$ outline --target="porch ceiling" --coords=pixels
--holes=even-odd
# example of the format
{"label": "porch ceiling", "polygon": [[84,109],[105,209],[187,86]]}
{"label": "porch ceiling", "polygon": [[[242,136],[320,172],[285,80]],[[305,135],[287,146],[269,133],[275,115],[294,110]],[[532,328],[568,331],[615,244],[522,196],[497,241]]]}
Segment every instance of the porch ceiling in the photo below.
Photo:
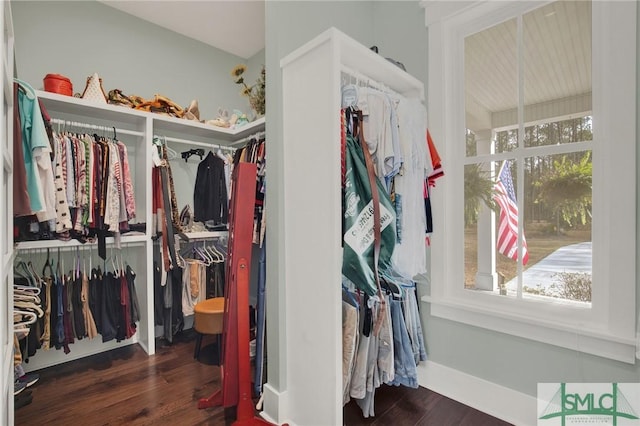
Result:
{"label": "porch ceiling", "polygon": [[[559,116],[569,116],[591,111],[591,1],[556,1],[523,15],[523,70],[525,122],[538,121]],[[517,25],[514,18],[465,38],[465,81],[467,112],[467,127],[471,129],[482,129],[506,127],[517,123],[518,88]]]}

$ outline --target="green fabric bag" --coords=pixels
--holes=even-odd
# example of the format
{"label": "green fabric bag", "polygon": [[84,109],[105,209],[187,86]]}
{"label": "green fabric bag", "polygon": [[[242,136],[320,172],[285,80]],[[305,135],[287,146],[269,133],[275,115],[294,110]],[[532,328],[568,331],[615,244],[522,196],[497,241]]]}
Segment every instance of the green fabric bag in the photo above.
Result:
{"label": "green fabric bag", "polygon": [[[346,138],[345,167],[345,188],[343,194],[343,260],[342,273],[360,289],[370,295],[375,295],[378,291],[373,269],[374,257],[374,217],[372,195],[367,169],[363,152],[358,139],[349,134]],[[396,221],[395,212],[388,194],[379,179],[375,177],[379,194],[380,202],[381,245],[378,266],[379,270],[386,270],[390,265],[390,261],[396,242]]]}

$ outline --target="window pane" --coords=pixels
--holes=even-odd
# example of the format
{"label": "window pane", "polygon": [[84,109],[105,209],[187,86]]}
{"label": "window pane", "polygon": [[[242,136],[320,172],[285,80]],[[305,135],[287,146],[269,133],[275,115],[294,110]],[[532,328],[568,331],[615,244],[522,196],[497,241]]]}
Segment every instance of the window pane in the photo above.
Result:
{"label": "window pane", "polygon": [[[591,71],[591,3],[587,1],[561,1],[545,5],[522,16],[522,40],[518,46],[518,20],[513,18],[465,38],[465,153],[467,157],[513,152],[511,160],[466,164],[464,170],[464,244],[465,288],[498,292],[509,296],[536,297],[551,297],[590,302],[591,268],[591,151],[557,154],[559,148],[550,148],[547,155],[523,157],[526,153],[516,152],[520,136],[526,148],[552,146],[592,140]],[[519,167],[524,175],[523,192],[517,192]],[[501,198],[498,182],[502,182],[512,191]],[[518,248],[522,253],[522,277],[518,277]],[[523,228],[523,244],[518,246],[517,227]],[[524,109],[518,114],[518,93],[522,93]],[[486,205],[499,198],[502,203],[494,203],[493,210]],[[561,152],[571,151],[567,145]]]}
{"label": "window pane", "polygon": [[[479,32],[465,38],[465,112],[466,128],[475,134],[477,147],[471,150],[467,146],[467,156],[478,154],[487,154],[491,148],[490,138],[492,129],[517,126],[517,105],[518,101],[517,90],[517,41],[516,37],[517,19],[512,19]],[[505,143],[496,146],[496,152],[509,151],[516,147],[512,144]],[[500,122],[496,124],[496,117],[500,118]]]}
{"label": "window pane", "polygon": [[[464,216],[465,234],[465,288],[476,288],[476,276],[478,272],[478,253],[482,255],[491,251],[491,211],[488,206],[492,205],[494,183],[489,164],[478,163],[464,166],[464,206],[465,212]],[[492,267],[489,263],[481,272],[492,273]]]}
{"label": "window pane", "polygon": [[591,120],[585,117],[590,116],[592,108],[591,99],[592,86],[591,71],[591,1],[556,1],[523,15],[524,122],[527,127],[524,137],[525,146],[551,145],[591,140]]}
{"label": "window pane", "polygon": [[562,144],[576,142],[589,141],[593,141],[592,124],[592,116],[582,117],[538,124],[525,128],[524,137],[524,142],[526,147],[531,147]]}
{"label": "window pane", "polygon": [[[524,211],[519,217],[524,217],[524,231],[529,259],[523,271],[523,296],[539,295],[584,302],[591,302],[591,273],[592,269],[591,244],[591,225],[592,171],[591,150],[573,153],[525,158]],[[504,273],[507,279],[507,287],[510,293],[516,291],[515,272],[515,263],[503,256],[498,254],[498,271]]]}

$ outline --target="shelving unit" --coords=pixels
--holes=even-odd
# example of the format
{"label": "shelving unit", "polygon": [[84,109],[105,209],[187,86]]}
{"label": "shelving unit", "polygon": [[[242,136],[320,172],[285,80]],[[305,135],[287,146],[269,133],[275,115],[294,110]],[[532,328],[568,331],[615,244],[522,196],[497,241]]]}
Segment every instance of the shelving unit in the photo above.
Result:
{"label": "shelving unit", "polygon": [[[283,159],[283,184],[277,190],[285,195],[279,210],[287,213],[283,229],[277,231],[279,240],[276,246],[284,248],[269,259],[284,259],[282,279],[277,290],[283,300],[278,309],[268,311],[268,323],[278,325],[276,338],[278,353],[269,355],[270,371],[276,371],[280,376],[268,379],[287,391],[280,392],[268,382],[265,386],[265,413],[268,418],[299,424],[342,424],[342,314],[341,307],[342,233],[341,164],[340,141],[341,75],[354,73],[386,86],[406,97],[424,98],[424,88],[420,81],[336,29],[331,28],[282,59],[283,124],[283,150],[287,154]],[[300,107],[308,99],[314,99],[314,120],[308,120],[308,111]],[[309,318],[320,319],[310,328]],[[308,360],[321,360],[310,368]]]}
{"label": "shelving unit", "polygon": [[[87,248],[89,247],[97,249],[97,242],[90,242],[82,243],[76,240],[62,241],[64,240],[37,240],[35,241],[23,241],[15,244],[15,250],[19,251],[28,250],[39,250],[49,248],[73,248],[78,247]],[[121,236],[121,244],[126,245],[137,244],[135,243],[141,244],[145,243],[148,239],[146,235],[132,235],[130,236],[125,234]],[[109,245],[114,243],[114,237],[107,237],[105,242]]]}
{"label": "shelving unit", "polygon": [[[111,137],[115,128],[116,135],[127,147],[136,202],[136,218],[130,222],[152,223],[152,185],[151,176],[152,164],[151,155],[154,135],[162,135],[187,143],[198,141],[205,146],[227,146],[265,129],[264,117],[237,129],[220,128],[192,121],[174,118],[113,105],[93,103],[82,99],[41,91],[35,91],[54,121],[54,129],[81,127],[77,123],[88,125],[91,132]],[[61,350],[38,351],[25,366],[25,370],[32,371],[109,350],[120,346],[137,343],[150,355],[155,353],[156,330],[154,325],[153,246],[150,225],[144,235],[121,235],[122,250],[126,251],[126,260],[136,272],[136,290],[139,301],[141,318],[134,338],[119,342],[102,343],[100,337],[91,340],[83,339],[70,346],[71,352],[65,355]],[[4,248],[8,248],[9,253],[27,253],[32,254],[49,250],[53,253],[88,249],[98,251],[96,242],[81,243],[75,240],[67,241],[56,240],[26,241],[13,244],[11,231],[5,241],[3,233],[3,260],[6,264],[2,278],[8,285],[12,282],[13,257],[6,254]],[[12,332],[3,331],[6,364],[2,375],[13,378],[13,370],[9,375],[9,366],[12,362],[12,340],[8,343],[7,336],[13,339]],[[224,231],[184,234],[189,241],[223,236],[228,234]],[[12,311],[12,296],[2,293],[3,317],[6,310]],[[10,208],[3,222],[10,232],[14,223]],[[114,240],[111,236],[107,241],[108,255],[114,246]],[[3,164],[13,164],[3,152]],[[5,169],[4,176],[12,174]],[[4,390],[8,392],[7,386],[4,382]]]}
{"label": "shelving unit", "polygon": [[203,231],[199,232],[187,232],[179,234],[180,238],[186,241],[190,241],[207,240],[219,238],[228,236],[228,231]]}
{"label": "shelving unit", "polygon": [[0,7],[0,24],[2,28],[3,45],[1,51],[1,68],[0,72],[2,83],[0,110],[2,117],[0,121],[0,152],[2,173],[0,177],[1,194],[0,199],[0,252],[0,275],[3,288],[0,292],[0,358],[2,365],[0,372],[1,405],[0,412],[0,424],[7,425],[12,425],[14,420],[14,410],[13,383],[14,379],[13,362],[13,304],[12,267],[14,255],[12,242],[13,208],[13,113],[14,109],[13,88],[14,62],[14,38],[11,9],[9,1],[3,1]]}

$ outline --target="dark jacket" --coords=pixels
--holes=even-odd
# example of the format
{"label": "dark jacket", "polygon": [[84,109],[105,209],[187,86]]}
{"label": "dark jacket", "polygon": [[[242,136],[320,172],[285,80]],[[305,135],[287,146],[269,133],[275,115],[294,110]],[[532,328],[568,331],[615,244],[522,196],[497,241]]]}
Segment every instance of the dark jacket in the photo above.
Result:
{"label": "dark jacket", "polygon": [[194,221],[204,222],[208,220],[213,220],[215,224],[227,223],[228,217],[228,202],[224,168],[224,161],[210,151],[198,166],[194,191]]}

